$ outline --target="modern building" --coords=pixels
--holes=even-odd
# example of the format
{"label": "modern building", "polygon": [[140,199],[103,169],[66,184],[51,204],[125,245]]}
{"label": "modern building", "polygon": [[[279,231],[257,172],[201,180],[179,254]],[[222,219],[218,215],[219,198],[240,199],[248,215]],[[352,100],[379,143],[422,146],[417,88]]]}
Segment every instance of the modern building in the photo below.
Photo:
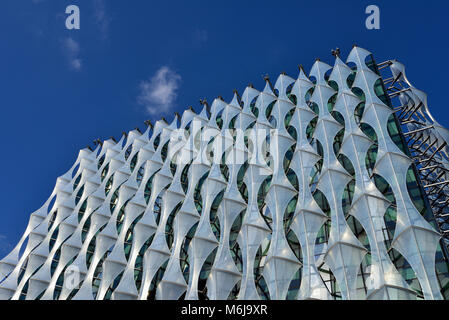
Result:
{"label": "modern building", "polygon": [[267,76],[264,90],[258,91],[250,84],[240,97],[237,91],[229,104],[219,97],[210,105],[202,99],[202,112],[196,113],[191,107],[169,124],[163,119],[153,125],[148,121],[145,133],[135,129],[115,140],[96,141],[95,148],[82,149],[71,169],[58,178],[53,192],[43,206],[32,214],[27,229],[16,247],[0,263],[0,299],[445,299],[449,298],[448,241],[448,152],[449,132],[435,121],[428,109],[426,95],[407,81],[403,65],[394,60],[376,64],[370,52],[355,46],[344,63],[337,48],[333,67],[319,60],[315,61],[308,77],[301,66],[296,80],[282,72],[273,84]]}

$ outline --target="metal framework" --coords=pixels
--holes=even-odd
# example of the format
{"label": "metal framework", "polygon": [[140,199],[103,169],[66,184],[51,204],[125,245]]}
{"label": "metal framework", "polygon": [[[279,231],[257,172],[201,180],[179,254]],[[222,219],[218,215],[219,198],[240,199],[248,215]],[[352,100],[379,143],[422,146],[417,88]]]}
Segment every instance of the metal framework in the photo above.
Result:
{"label": "metal framework", "polygon": [[439,229],[443,237],[442,241],[447,250],[449,246],[449,158],[448,151],[449,131],[438,123],[431,114],[428,107],[426,94],[413,86],[406,77],[404,65],[395,60],[389,60],[379,64],[379,70],[388,70],[390,75],[384,81],[388,95],[392,101],[396,101],[398,106],[394,109],[402,129],[410,154],[413,159],[425,192]]}
{"label": "metal framework", "polygon": [[[449,299],[449,270],[445,251],[440,244],[442,233],[447,246],[448,142],[449,131],[441,127],[428,112],[425,94],[411,86],[400,63],[390,60],[377,66],[370,52],[355,46],[344,63],[338,49],[332,52],[335,59],[333,67],[319,60],[315,61],[308,77],[301,66],[296,80],[282,72],[273,84],[268,76],[262,92],[249,85],[240,96],[236,90],[229,104],[218,96],[210,106],[203,98],[201,113],[189,108],[170,123],[162,118],[143,133],[136,129],[122,135],[121,139],[95,140],[95,148],[83,148],[71,169],[57,180],[54,190],[42,207],[32,214],[27,229],[18,244],[0,263],[0,299],[388,299]],[[384,81],[381,75],[389,66],[392,76]],[[392,102],[400,101],[400,107],[392,108]]]}

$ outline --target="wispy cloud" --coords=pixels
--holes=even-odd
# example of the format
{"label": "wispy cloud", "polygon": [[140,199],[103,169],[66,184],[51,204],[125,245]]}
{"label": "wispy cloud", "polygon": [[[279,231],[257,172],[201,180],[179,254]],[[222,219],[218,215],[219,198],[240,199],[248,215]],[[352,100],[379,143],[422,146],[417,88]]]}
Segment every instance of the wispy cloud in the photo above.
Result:
{"label": "wispy cloud", "polygon": [[172,107],[177,97],[177,93],[181,80],[181,76],[166,66],[162,66],[148,81],[142,81],[139,86],[140,92],[137,100],[139,104],[145,107],[148,113],[153,115],[162,114],[166,114]]}
{"label": "wispy cloud", "polygon": [[100,30],[103,39],[107,39],[109,32],[110,19],[106,11],[106,2],[103,0],[94,0],[94,13],[96,22]]}
{"label": "wispy cloud", "polygon": [[79,43],[74,40],[70,37],[67,37],[62,40],[62,49],[64,53],[65,54],[69,64],[69,67],[73,70],[77,71],[81,70],[82,66],[82,61],[79,57],[80,50],[80,46]]}

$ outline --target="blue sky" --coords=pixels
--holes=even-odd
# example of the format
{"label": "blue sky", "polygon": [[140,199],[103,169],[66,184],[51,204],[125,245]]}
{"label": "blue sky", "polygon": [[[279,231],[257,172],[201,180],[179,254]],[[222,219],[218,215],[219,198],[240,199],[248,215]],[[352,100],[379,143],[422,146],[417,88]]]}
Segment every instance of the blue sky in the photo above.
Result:
{"label": "blue sky", "polygon": [[[144,129],[143,121],[147,119],[157,120],[164,115],[170,120],[174,111],[182,112],[189,104],[198,110],[200,97],[211,101],[219,94],[230,102],[233,88],[241,92],[249,82],[259,89],[263,88],[262,74],[269,74],[274,79],[282,71],[296,78],[298,64],[302,64],[308,72],[316,57],[332,64],[331,48],[340,47],[344,59],[354,43],[371,51],[378,62],[395,57],[407,66],[408,79],[417,87],[428,93],[431,110],[441,124],[449,127],[447,114],[448,34],[449,1],[324,1],[223,1],[23,0],[1,0],[0,5],[0,101],[1,105],[0,130],[2,142],[0,197],[1,208],[0,241],[0,256],[4,256],[20,238],[26,227],[29,215],[43,204],[52,191],[57,177],[66,172],[76,159],[78,150],[92,144],[93,139],[119,138],[122,132],[138,127]],[[71,4],[78,5],[81,12],[81,30],[66,30],[65,25],[65,7]],[[379,5],[381,12],[381,30],[365,29],[365,8],[371,4]]]}

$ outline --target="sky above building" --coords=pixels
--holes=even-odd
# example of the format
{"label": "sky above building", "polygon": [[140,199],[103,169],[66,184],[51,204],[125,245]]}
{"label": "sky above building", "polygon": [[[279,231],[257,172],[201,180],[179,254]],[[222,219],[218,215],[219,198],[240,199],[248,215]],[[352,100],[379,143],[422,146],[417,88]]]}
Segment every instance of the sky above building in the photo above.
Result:
{"label": "sky above building", "polygon": [[[408,78],[414,86],[428,93],[430,110],[441,124],[448,127],[446,78],[449,71],[447,60],[449,1],[324,1],[157,1],[85,0],[2,0],[0,4],[0,100],[1,106],[0,129],[2,140],[0,199],[1,206],[0,243],[0,259],[12,249],[25,230],[30,214],[42,206],[53,190],[56,179],[72,166],[80,149],[93,144],[94,139],[120,138],[122,132],[136,128],[145,129],[144,120],[150,119],[154,122],[163,116],[171,120],[175,111],[182,113],[189,105],[200,111],[199,98],[205,98],[209,101],[220,95],[227,101],[231,101],[233,88],[241,93],[250,82],[260,91],[264,85],[262,76],[267,73],[273,80],[283,71],[296,79],[300,63],[308,73],[316,57],[332,65],[331,49],[339,47],[344,61],[354,43],[372,52],[377,62],[395,58],[406,65]],[[366,7],[375,3],[380,9],[380,30],[369,30],[365,27]],[[65,26],[67,5],[77,5],[80,10],[80,30],[68,30]]]}

